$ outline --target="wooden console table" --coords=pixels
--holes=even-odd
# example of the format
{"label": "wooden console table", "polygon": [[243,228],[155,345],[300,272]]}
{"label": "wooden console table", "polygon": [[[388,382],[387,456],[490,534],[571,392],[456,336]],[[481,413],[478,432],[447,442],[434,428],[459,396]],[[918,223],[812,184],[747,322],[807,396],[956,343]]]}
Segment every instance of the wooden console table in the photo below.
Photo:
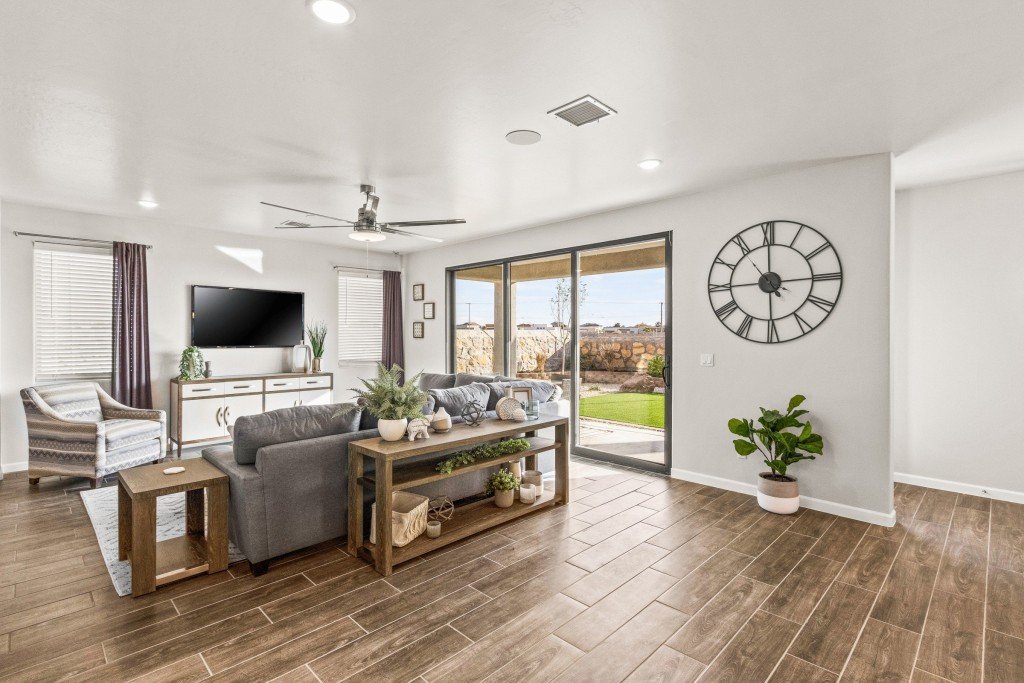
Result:
{"label": "wooden console table", "polygon": [[[463,424],[454,425],[450,433],[432,434],[427,440],[387,442],[380,438],[363,439],[349,444],[348,550],[373,562],[377,572],[384,576],[391,576],[394,566],[477,533],[549,506],[567,503],[569,499],[568,478],[569,437],[567,417],[543,417],[538,420],[520,423],[490,419],[475,427]],[[543,491],[535,504],[525,504],[516,500],[510,508],[497,508],[490,498],[457,507],[452,518],[443,523],[441,537],[433,538],[422,535],[404,547],[396,548],[392,546],[392,493],[524,458],[528,469],[537,469],[537,453],[555,449],[555,491]],[[505,457],[479,461],[446,474],[436,471],[435,466],[443,454],[506,438],[513,438],[525,432],[531,445],[528,450]],[[374,486],[376,496],[376,544],[363,541],[363,486]],[[555,428],[555,440],[534,436],[538,429]],[[437,453],[439,458],[402,465],[403,460]],[[375,461],[375,473],[364,476],[364,457]]]}
{"label": "wooden console table", "polygon": [[[168,475],[162,474],[168,464],[147,465],[118,472],[119,560],[130,559],[132,578],[132,597],[155,591],[157,586],[201,573],[213,573],[228,569],[228,476],[203,459],[188,459],[175,463],[185,468],[184,472]],[[185,491],[186,499],[186,535],[156,542],[156,501],[157,497]]]}

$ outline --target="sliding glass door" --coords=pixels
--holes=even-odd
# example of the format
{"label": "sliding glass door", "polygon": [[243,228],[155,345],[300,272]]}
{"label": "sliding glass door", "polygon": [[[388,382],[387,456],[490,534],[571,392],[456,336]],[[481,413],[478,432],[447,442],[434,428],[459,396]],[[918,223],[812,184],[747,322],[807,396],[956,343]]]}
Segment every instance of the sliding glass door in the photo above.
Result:
{"label": "sliding glass door", "polygon": [[525,379],[542,379],[560,384],[572,418],[573,452],[640,468],[664,471],[670,467],[671,377],[670,233],[453,268],[448,270],[449,368],[456,372],[500,374]]}

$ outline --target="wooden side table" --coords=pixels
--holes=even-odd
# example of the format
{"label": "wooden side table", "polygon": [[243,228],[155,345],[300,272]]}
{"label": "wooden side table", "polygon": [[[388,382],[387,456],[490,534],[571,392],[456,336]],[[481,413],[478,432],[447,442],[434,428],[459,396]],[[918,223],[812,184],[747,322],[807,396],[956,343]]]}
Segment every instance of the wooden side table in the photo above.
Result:
{"label": "wooden side table", "polygon": [[[119,560],[130,560],[132,572],[132,596],[136,597],[155,591],[158,586],[202,573],[213,573],[227,569],[228,563],[228,477],[215,467],[202,459],[174,461],[175,466],[183,466],[186,471],[166,476],[162,471],[172,464],[147,465],[118,472],[118,492]],[[186,535],[156,542],[156,498],[180,492],[186,492]]]}

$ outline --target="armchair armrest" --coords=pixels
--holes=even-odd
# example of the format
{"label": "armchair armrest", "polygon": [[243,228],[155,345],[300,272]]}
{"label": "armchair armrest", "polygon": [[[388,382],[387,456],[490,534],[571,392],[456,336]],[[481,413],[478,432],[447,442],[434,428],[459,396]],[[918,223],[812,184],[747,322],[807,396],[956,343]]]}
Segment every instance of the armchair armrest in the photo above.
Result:
{"label": "armchair armrest", "polygon": [[158,421],[162,423],[166,423],[166,415],[165,411],[153,409],[144,409],[127,406],[116,401],[100,387],[96,386],[97,392],[103,414],[105,419],[137,419]]}

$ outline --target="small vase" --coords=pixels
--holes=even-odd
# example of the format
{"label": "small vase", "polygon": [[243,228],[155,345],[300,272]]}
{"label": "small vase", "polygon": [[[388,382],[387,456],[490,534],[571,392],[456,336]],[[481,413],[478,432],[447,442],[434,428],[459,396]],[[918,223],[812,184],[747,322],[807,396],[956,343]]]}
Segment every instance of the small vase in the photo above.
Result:
{"label": "small vase", "polygon": [[438,538],[441,533],[441,522],[435,520],[433,521],[428,521],[426,527],[426,533],[427,537],[432,538]]}
{"label": "small vase", "polygon": [[440,407],[433,415],[431,419],[431,428],[437,433],[444,433],[450,430],[452,426],[451,418],[444,407]]}
{"label": "small vase", "polygon": [[514,501],[514,490],[494,490],[494,497],[495,505],[499,508],[506,508],[511,507]]}
{"label": "small vase", "polygon": [[788,477],[791,481],[781,481],[768,478],[772,476],[772,472],[763,472],[758,475],[757,498],[760,507],[765,510],[777,514],[795,514],[799,509],[799,495],[798,482],[795,477]]}
{"label": "small vase", "polygon": [[312,361],[312,373],[321,373],[321,357],[315,357]]}
{"label": "small vase", "polygon": [[378,430],[382,438],[386,441],[398,441],[405,437],[408,420],[405,418],[395,420],[386,420],[382,419],[378,421]]}
{"label": "small vase", "polygon": [[203,374],[204,378],[209,378],[213,376],[212,367],[212,361],[205,361],[205,368]]}

